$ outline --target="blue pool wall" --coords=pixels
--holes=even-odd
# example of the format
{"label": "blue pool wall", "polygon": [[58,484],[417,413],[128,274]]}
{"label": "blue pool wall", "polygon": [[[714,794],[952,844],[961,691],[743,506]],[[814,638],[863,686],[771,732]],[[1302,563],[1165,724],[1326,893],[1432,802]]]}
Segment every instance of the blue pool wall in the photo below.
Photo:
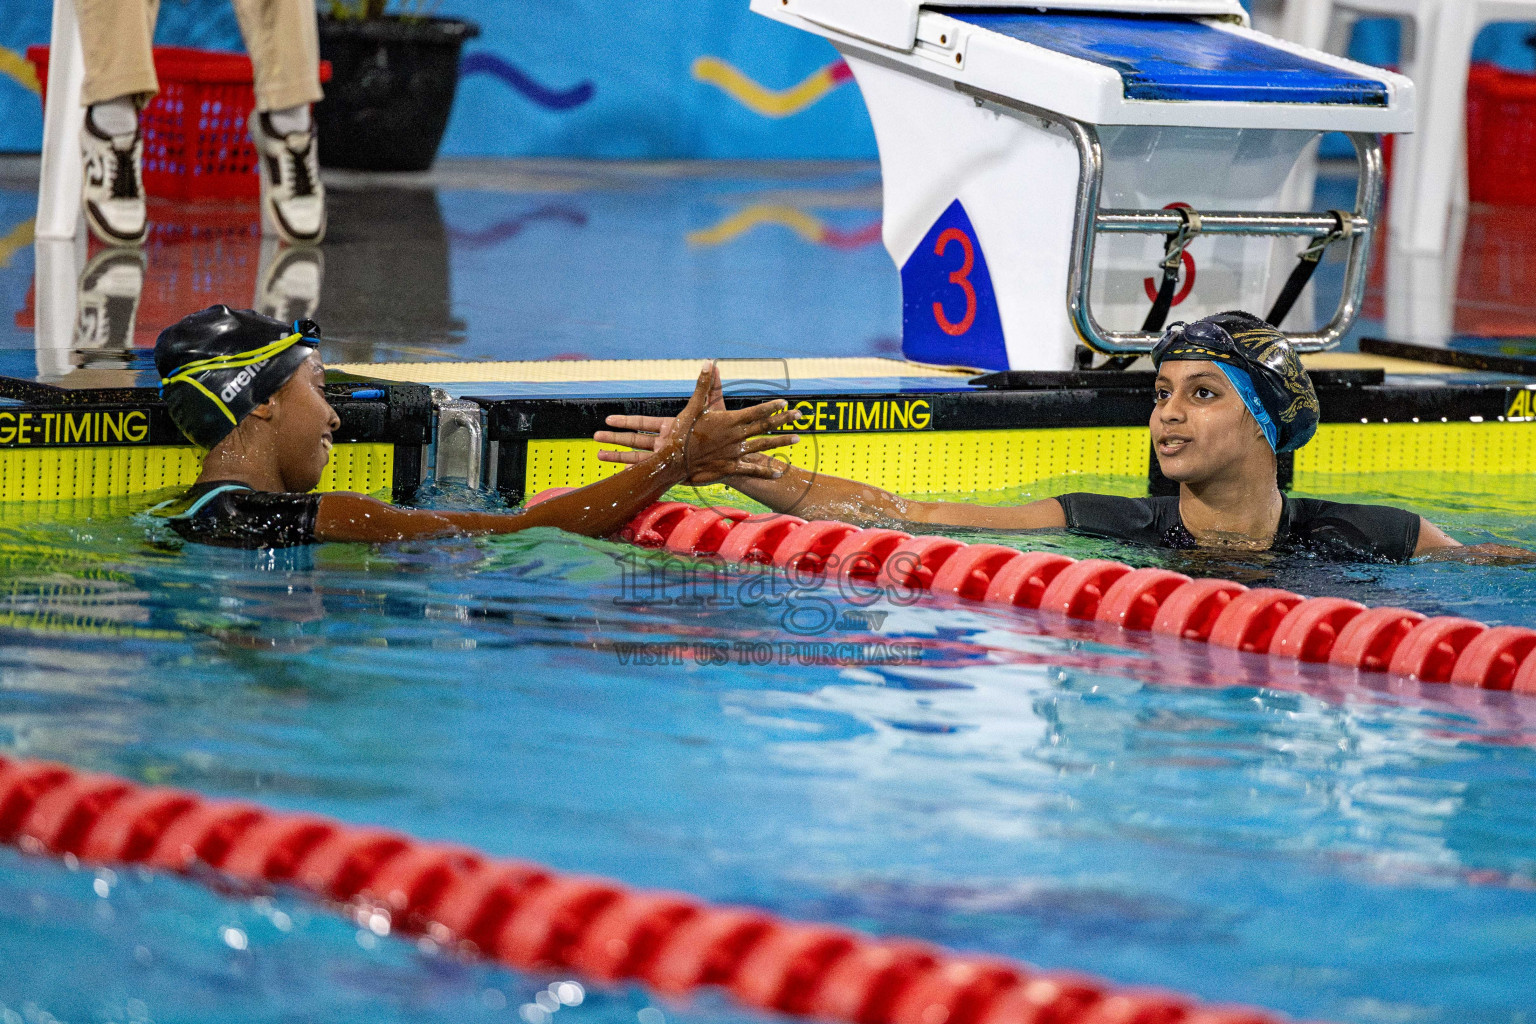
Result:
{"label": "blue pool wall", "polygon": [[[721,60],[755,83],[776,91],[795,85],[838,59],[827,42],[750,13],[746,0],[669,0],[641,5],[615,0],[445,0],[436,13],[478,21],[484,33],[465,47],[466,69],[442,152],[454,156],[532,156],[619,159],[714,158],[874,158],[874,137],[855,85],[845,80],[797,112],[765,117],[694,74],[699,58]],[[36,152],[41,144],[41,113],[38,97],[18,75],[17,61],[28,45],[48,42],[51,0],[7,0],[0,31],[0,88],[0,152]],[[237,50],[243,46],[229,0],[162,0],[157,43]],[[1481,36],[1475,57],[1519,69],[1536,71],[1536,54],[1524,43],[1532,25],[1495,25]],[[1397,25],[1381,21],[1363,23],[1355,35],[1353,55],[1374,64],[1394,64],[1397,58]]]}

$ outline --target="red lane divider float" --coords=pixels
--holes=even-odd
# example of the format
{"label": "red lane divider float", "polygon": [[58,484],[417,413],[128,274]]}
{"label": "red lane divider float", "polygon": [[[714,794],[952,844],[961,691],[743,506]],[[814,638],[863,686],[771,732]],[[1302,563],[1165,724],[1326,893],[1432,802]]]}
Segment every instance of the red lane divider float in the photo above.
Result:
{"label": "red lane divider float", "polygon": [[[1022,552],[992,544],[967,544],[940,536],[914,536],[891,529],[862,529],[830,520],[808,522],[786,515],[749,515],[736,509],[703,509],[678,501],[652,504],[619,533],[621,538],[646,547],[663,547],[677,553],[720,556],[725,562],[771,564],[807,576],[832,575],[841,587],[889,588],[901,594],[927,592],[966,600],[1033,609],[1077,619],[1093,620],[1248,652],[1395,674],[1420,681],[1536,694],[1536,631],[1519,627],[1493,628],[1464,618],[1424,616],[1401,608],[1375,608],[1336,598],[1310,598],[1271,588],[1252,589],[1225,579],[1194,579],[1161,569],[1135,569],[1118,562],[1096,559],[1077,561],[1058,554]],[[530,499],[531,505],[557,492],[552,489]]]}
{"label": "red lane divider float", "polygon": [[90,864],[135,864],[177,872],[208,868],[247,886],[290,885],[360,915],[384,913],[394,931],[428,935],[444,947],[525,970],[569,969],[604,982],[633,980],[665,994],[683,994],[704,986],[720,986],[751,1007],[859,1024],[1277,1024],[1280,1018],[1259,1009],[1203,1006],[1174,994],[1113,988],[1088,976],[1042,971],[1017,962],[963,955],[905,939],[876,939],[844,929],[785,921],[757,909],[711,906],[679,894],[635,890],[605,879],[567,876],[534,864],[498,861],[461,847],[424,843],[402,834],[167,789],[147,788],[109,775],[81,773],[56,763],[0,759],[0,840],[36,855],[72,856]]}

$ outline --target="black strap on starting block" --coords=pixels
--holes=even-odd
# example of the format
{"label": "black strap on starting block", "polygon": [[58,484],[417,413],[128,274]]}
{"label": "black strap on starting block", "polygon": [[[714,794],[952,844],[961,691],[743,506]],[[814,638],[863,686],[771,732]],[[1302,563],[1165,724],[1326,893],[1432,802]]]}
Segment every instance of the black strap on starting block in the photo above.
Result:
{"label": "black strap on starting block", "polygon": [[[1174,207],[1181,219],[1180,228],[1174,233],[1166,236],[1165,255],[1159,265],[1162,271],[1161,284],[1153,305],[1142,326],[1142,332],[1159,333],[1165,327],[1177,289],[1184,253],[1188,246],[1201,232],[1201,218],[1199,212],[1183,207]],[[1086,363],[1079,353],[1078,366],[1085,369],[1121,371],[1126,369],[1136,361],[1137,356],[1111,356],[1100,366],[1092,367],[1092,354],[1088,351]]]}
{"label": "black strap on starting block", "polygon": [[1160,264],[1163,274],[1160,289],[1142,328],[1143,332],[1162,332],[1172,307],[1185,251],[1188,246],[1201,231],[1201,217],[1195,210],[1177,206],[1176,211],[1180,215],[1181,225],[1178,231],[1167,236],[1164,258]]}
{"label": "black strap on starting block", "polygon": [[1353,216],[1347,212],[1336,210],[1330,212],[1335,219],[1337,225],[1332,232],[1315,240],[1301,255],[1298,263],[1266,318],[1269,324],[1278,329],[1291,310],[1305,288],[1309,284],[1329,246],[1349,236],[1353,229]]}

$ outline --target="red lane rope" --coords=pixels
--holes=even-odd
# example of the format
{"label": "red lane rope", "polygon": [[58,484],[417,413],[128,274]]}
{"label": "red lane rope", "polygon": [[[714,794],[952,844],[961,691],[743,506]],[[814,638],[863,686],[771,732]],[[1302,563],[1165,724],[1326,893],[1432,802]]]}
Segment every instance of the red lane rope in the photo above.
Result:
{"label": "red lane rope", "polygon": [[81,773],[60,764],[0,758],[0,840],[35,855],[49,854],[97,864],[137,864],[185,873],[199,864],[246,885],[287,884],[357,913],[387,914],[392,931],[427,934],[445,947],[524,970],[568,969],[605,982],[632,980],[669,995],[717,985],[754,1008],[858,1024],[1278,1024],[1281,1018],[1256,1008],[1207,1006],[1164,992],[1121,989],[1082,975],[1042,971],[1017,962],[957,954],[913,940],[874,938],[839,928],[783,920],[757,909],[711,906],[683,895],[634,889],[605,879],[562,875],[537,865],[495,860],[457,846],[424,843],[399,833],[133,783],[110,775]]}
{"label": "red lane rope", "polygon": [[[1307,598],[1279,589],[1252,589],[1228,580],[1202,579],[1100,559],[1077,561],[1058,554],[1021,552],[991,544],[967,544],[937,536],[913,536],[890,529],[861,529],[831,520],[807,521],[783,514],[749,515],[741,510],[705,508],[681,502],[661,502],[642,511],[619,534],[625,541],[686,556],[720,558],[729,563],[771,565],[799,574],[835,577],[839,586],[888,587],[907,593],[927,592],[996,605],[1019,607],[1223,646],[1245,652],[1389,673],[1424,682],[1536,694],[1536,630],[1511,626],[1493,628],[1461,617],[1428,617],[1400,608],[1372,608],[1337,598]],[[554,488],[533,497],[529,505],[571,488]]]}

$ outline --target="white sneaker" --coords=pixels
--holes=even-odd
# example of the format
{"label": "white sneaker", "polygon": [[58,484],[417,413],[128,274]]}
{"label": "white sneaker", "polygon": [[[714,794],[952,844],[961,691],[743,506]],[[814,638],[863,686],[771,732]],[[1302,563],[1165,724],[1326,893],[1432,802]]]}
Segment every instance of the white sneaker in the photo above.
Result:
{"label": "white sneaker", "polygon": [[113,247],[101,252],[91,259],[82,272],[78,284],[78,310],[74,346],[74,361],[77,366],[125,363],[132,355],[136,318],[145,279],[145,257],[141,251]]}
{"label": "white sneaker", "polygon": [[143,244],[147,229],[147,212],[142,177],[142,135],[137,129],[132,135],[108,136],[97,129],[88,114],[81,132],[83,168],[82,204],[90,230],[104,244],[118,246]]}
{"label": "white sneaker", "polygon": [[315,130],[312,122],[309,131],[280,135],[271,126],[269,114],[261,111],[249,121],[251,136],[260,156],[262,205],[265,223],[285,242],[292,244],[317,244],[323,239],[326,223],[323,185],[320,178]]}
{"label": "white sneaker", "polygon": [[310,247],[279,248],[276,238],[266,238],[262,243],[260,273],[253,307],[256,311],[285,323],[314,318],[319,304],[324,272],[324,255],[321,250]]}

